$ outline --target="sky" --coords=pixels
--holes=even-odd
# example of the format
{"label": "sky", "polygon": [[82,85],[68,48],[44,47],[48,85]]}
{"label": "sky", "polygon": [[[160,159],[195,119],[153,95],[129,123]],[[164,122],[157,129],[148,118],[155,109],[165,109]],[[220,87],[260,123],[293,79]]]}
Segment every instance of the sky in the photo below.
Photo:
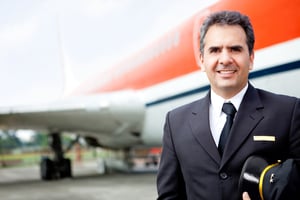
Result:
{"label": "sky", "polygon": [[65,79],[72,80],[72,87],[96,73],[119,62],[126,57],[144,47],[163,34],[199,11],[206,6],[216,2],[216,0],[116,0],[8,0],[0,0],[0,89],[1,93],[0,106],[8,106],[44,103],[61,97],[65,88]]}

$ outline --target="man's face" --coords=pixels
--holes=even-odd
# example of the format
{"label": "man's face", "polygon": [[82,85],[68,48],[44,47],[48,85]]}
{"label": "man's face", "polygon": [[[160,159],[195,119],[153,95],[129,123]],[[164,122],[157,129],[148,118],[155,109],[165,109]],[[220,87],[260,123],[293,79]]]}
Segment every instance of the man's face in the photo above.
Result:
{"label": "man's face", "polygon": [[208,30],[206,35],[204,39],[204,50],[200,57],[201,68],[205,71],[211,84],[211,87],[214,92],[226,99],[233,97],[236,94],[247,84],[249,71],[253,68],[253,63],[254,55],[252,52],[250,55],[246,41],[246,35],[244,31],[240,26],[236,25],[212,25]]}

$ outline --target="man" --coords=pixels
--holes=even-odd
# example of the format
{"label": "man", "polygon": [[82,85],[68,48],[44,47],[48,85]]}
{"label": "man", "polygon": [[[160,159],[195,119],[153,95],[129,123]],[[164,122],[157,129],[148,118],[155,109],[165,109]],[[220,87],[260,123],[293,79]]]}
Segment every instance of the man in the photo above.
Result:
{"label": "man", "polygon": [[[262,156],[270,161],[283,160],[290,158],[296,159],[299,166],[300,154],[300,102],[299,98],[278,95],[255,88],[249,83],[248,76],[253,67],[254,53],[253,48],[255,39],[252,26],[248,17],[238,12],[232,11],[222,11],[211,14],[203,23],[200,34],[200,54],[201,68],[205,70],[211,85],[209,93],[203,98],[199,100],[172,110],[167,114],[164,128],[163,149],[157,178],[158,200],[175,199],[182,200],[186,199],[193,200],[228,200],[249,199],[248,194],[239,192],[238,183],[242,168],[245,161],[249,156],[254,155]],[[223,103],[230,107],[231,114],[226,114],[222,111]],[[227,132],[222,130],[223,126],[227,127]]]}

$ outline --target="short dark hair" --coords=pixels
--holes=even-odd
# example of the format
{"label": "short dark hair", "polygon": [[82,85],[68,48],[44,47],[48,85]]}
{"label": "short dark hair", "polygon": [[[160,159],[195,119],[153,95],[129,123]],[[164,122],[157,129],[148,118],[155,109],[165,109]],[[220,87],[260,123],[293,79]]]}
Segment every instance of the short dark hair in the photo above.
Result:
{"label": "short dark hair", "polygon": [[248,47],[249,53],[253,53],[253,51],[255,39],[254,33],[252,25],[248,16],[244,15],[239,12],[235,11],[219,11],[211,14],[205,19],[201,27],[200,32],[200,51],[203,55],[204,51],[204,39],[208,30],[211,26],[216,24],[221,25],[238,25],[242,27],[245,32],[247,40],[246,42]]}

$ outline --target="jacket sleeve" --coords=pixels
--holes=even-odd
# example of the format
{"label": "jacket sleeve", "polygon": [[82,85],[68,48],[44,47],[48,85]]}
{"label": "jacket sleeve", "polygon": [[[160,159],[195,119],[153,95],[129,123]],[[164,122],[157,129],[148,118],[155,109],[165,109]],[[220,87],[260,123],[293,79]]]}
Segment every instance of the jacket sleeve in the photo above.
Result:
{"label": "jacket sleeve", "polygon": [[168,113],[166,117],[165,126],[164,124],[163,145],[161,159],[157,177],[157,186],[158,196],[157,200],[182,200],[186,199],[185,185],[184,181],[180,167],[180,163],[178,161],[174,145],[172,139],[173,136],[172,133],[170,117],[170,113]]}
{"label": "jacket sleeve", "polygon": [[299,168],[300,168],[300,99],[297,98],[295,102],[294,111],[293,109],[292,118],[290,129],[290,134],[289,138],[290,146],[289,153],[291,158],[292,158],[297,161],[296,162]]}

